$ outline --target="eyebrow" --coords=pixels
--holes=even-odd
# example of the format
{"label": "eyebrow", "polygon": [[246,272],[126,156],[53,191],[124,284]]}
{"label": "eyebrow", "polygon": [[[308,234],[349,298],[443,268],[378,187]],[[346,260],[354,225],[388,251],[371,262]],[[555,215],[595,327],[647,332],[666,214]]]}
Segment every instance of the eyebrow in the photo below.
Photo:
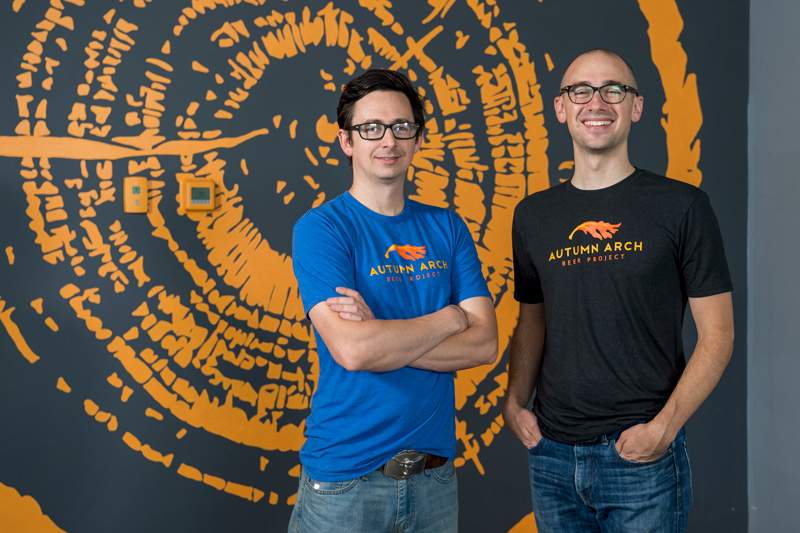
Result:
{"label": "eyebrow", "polygon": [[[604,81],[598,86],[613,85],[629,85],[626,83],[617,80],[608,79]],[[587,85],[592,86],[592,83],[589,81],[583,80],[585,81],[579,81],[566,85]]]}
{"label": "eyebrow", "polygon": [[397,118],[389,122],[383,122],[377,119],[367,119],[362,122],[358,122],[357,124],[372,123],[391,124],[402,123],[412,123],[416,122],[412,119],[402,118]]}

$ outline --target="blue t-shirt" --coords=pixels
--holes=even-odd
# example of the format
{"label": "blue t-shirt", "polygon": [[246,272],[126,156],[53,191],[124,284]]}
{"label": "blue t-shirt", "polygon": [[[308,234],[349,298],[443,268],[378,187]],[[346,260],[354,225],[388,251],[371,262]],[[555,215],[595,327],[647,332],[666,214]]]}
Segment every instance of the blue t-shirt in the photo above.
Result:
{"label": "blue t-shirt", "polygon": [[[396,216],[385,216],[371,211],[347,192],[333,200],[307,213],[295,224],[293,238],[293,264],[306,314],[317,304],[337,295],[336,286],[352,288],[361,294],[377,319],[406,319],[425,315],[475,296],[490,296],[472,238],[460,217],[448,210],[430,206],[407,199],[404,210]],[[306,440],[299,454],[308,476],[321,481],[337,481],[355,478],[374,470],[404,448],[453,458],[455,453],[455,410],[453,374],[416,369],[408,367],[388,372],[347,371],[335,361],[319,335],[315,332],[319,361],[319,383],[313,397],[311,413],[306,422]]]}

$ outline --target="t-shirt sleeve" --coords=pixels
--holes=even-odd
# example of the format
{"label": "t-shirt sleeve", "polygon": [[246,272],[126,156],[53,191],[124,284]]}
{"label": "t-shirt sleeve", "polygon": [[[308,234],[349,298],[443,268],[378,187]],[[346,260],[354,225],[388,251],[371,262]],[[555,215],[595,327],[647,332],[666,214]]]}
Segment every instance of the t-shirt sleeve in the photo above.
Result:
{"label": "t-shirt sleeve", "polygon": [[539,276],[529,249],[531,244],[525,234],[521,211],[518,206],[515,211],[512,227],[512,240],[514,275],[514,296],[516,300],[522,303],[534,304],[543,302],[544,299]]}
{"label": "t-shirt sleeve", "polygon": [[456,304],[469,298],[480,296],[491,297],[482,269],[481,263],[476,250],[475,244],[463,220],[457,215],[453,214],[454,220],[455,238],[451,282],[451,303]]}
{"label": "t-shirt sleeve", "polygon": [[294,226],[292,245],[292,253],[293,267],[306,317],[311,308],[330,297],[340,296],[335,291],[336,287],[341,286],[353,288],[355,285],[352,246],[329,219],[312,211],[305,214]]}
{"label": "t-shirt sleeve", "polygon": [[730,291],[732,286],[720,229],[707,194],[701,191],[684,216],[681,228],[681,265],[686,287],[686,292],[689,297],[703,297]]}

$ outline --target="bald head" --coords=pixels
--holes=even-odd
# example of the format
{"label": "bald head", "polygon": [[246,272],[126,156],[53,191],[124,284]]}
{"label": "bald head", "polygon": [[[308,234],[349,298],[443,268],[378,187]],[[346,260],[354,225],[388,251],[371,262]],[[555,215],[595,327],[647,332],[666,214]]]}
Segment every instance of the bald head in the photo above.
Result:
{"label": "bald head", "polygon": [[575,70],[573,67],[591,62],[593,57],[602,56],[613,59],[619,62],[622,66],[629,79],[622,79],[617,81],[634,87],[638,87],[636,77],[632,67],[626,60],[611,50],[597,48],[584,52],[571,62],[564,72],[561,81],[561,87],[585,81],[587,80],[575,80],[569,78]]}

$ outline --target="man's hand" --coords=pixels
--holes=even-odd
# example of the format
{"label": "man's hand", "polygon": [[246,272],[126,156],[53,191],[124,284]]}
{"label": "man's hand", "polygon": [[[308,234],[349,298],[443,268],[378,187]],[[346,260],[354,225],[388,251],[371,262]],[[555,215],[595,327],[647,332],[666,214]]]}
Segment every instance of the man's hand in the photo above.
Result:
{"label": "man's hand", "polygon": [[622,457],[630,461],[639,462],[650,462],[654,461],[663,455],[676,436],[671,437],[665,433],[664,428],[660,427],[653,421],[648,423],[638,424],[629,428],[622,433],[616,443],[617,450]]}
{"label": "man's hand", "polygon": [[327,298],[326,303],[332,311],[337,312],[342,319],[356,321],[363,321],[375,319],[373,313],[359,292],[345,287],[337,287],[335,291],[343,296]]}
{"label": "man's hand", "polygon": [[537,445],[542,436],[538,424],[537,418],[533,412],[523,406],[516,405],[514,402],[506,401],[503,406],[502,413],[506,426],[519,438],[526,447],[531,448]]}

